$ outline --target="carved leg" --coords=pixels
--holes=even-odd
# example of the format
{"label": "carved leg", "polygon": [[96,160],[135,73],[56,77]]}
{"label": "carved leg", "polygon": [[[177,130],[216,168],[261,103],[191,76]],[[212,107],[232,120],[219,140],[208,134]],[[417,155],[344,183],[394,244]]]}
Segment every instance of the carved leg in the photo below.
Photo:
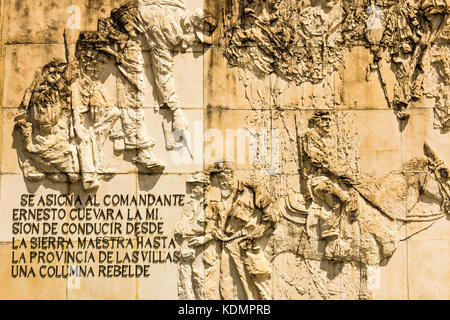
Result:
{"label": "carved leg", "polygon": [[79,157],[81,170],[83,185],[84,189],[88,191],[97,189],[99,186],[99,184],[94,163],[92,151],[92,145],[84,142],[77,146]]}
{"label": "carved leg", "polygon": [[251,280],[249,276],[246,272],[246,268],[244,262],[244,257],[241,253],[241,249],[236,241],[226,244],[224,249],[222,253],[221,276],[221,291],[222,295],[225,300],[232,300],[237,298],[237,295],[231,296],[230,294],[232,291],[234,280],[231,274],[231,265],[234,265],[237,271],[239,276],[239,280],[243,287],[246,295],[246,299],[253,300],[253,295],[249,285],[250,280]]}
{"label": "carved leg", "polygon": [[155,84],[156,89],[160,99],[160,105],[166,106],[173,110],[179,107],[179,98],[176,92],[176,88],[175,81],[173,73],[173,67],[174,63],[172,54],[169,49],[164,49],[160,47],[156,47],[151,51],[152,65],[152,69],[154,74]]}
{"label": "carved leg", "polygon": [[95,117],[92,118],[95,120],[94,129],[94,133],[96,142],[95,145],[96,160],[98,161],[97,168],[98,173],[102,173],[111,174],[115,173],[115,169],[109,169],[105,168],[103,154],[102,149],[104,144],[106,140],[110,135],[113,127],[120,115],[120,113],[118,109],[114,107],[92,107],[91,112],[95,112]]}
{"label": "carved leg", "polygon": [[94,160],[93,147],[89,130],[88,130],[81,125],[77,129],[77,149],[79,161],[80,169],[82,177],[83,185],[84,189],[88,191],[97,189],[99,186],[98,178]]}
{"label": "carved leg", "polygon": [[103,146],[106,140],[109,136],[115,123],[120,115],[120,111],[115,107],[94,107],[95,111],[95,119],[94,130],[97,140],[99,146]]}
{"label": "carved leg", "polygon": [[212,242],[207,243],[202,254],[202,259],[204,264],[205,270],[204,293],[205,296],[204,299],[209,300],[220,300],[221,298],[219,284],[220,286],[220,275],[221,269],[220,260],[220,255],[222,247],[222,244],[214,241],[210,241]]}
{"label": "carved leg", "polygon": [[174,113],[174,117],[172,126],[172,130],[174,131],[187,129],[187,123],[183,114],[183,113],[179,107],[179,98],[176,92],[175,80],[173,73],[173,58],[172,54],[169,50],[156,47],[152,52],[152,66],[155,79],[155,84],[160,100],[160,105],[169,107]]}
{"label": "carved leg", "polygon": [[194,260],[192,264],[192,276],[193,288],[195,295],[195,299],[199,300],[203,300],[204,298],[205,276],[205,270],[203,262],[202,253],[201,255],[202,248],[198,249],[196,249],[196,255]]}
{"label": "carved leg", "polygon": [[271,292],[271,279],[270,275],[259,275],[254,277],[255,285],[257,287],[259,295],[261,300],[270,300],[272,299]]}
{"label": "carved leg", "polygon": [[231,272],[231,260],[229,251],[225,247],[222,251],[220,263],[220,279],[219,284],[220,288],[220,292],[222,299],[227,300],[233,300],[237,299],[237,290],[232,277]]}
{"label": "carved leg", "polygon": [[178,295],[181,300],[195,300],[195,296],[193,286],[192,271],[192,267],[191,262],[187,261],[181,260],[178,269],[179,273],[178,280]]}
{"label": "carved leg", "polygon": [[246,268],[248,272],[251,276],[255,286],[258,292],[258,298],[264,300],[268,300],[272,299],[271,280],[272,268],[263,251],[259,245],[245,251],[247,252],[244,260]]}

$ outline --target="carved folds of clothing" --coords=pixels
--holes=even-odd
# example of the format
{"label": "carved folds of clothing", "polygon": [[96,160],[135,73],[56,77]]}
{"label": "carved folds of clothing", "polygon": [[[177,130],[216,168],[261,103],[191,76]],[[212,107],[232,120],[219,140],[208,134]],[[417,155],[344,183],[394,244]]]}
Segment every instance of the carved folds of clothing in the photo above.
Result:
{"label": "carved folds of clothing", "polygon": [[190,198],[185,205],[182,216],[175,231],[175,235],[180,244],[180,254],[178,286],[178,291],[180,299],[187,300],[204,299],[204,295],[205,267],[203,254],[204,250],[204,246],[192,246],[188,242],[195,237],[203,236],[205,233],[205,204],[203,200],[198,201]]}
{"label": "carved folds of clothing", "polygon": [[[122,7],[114,17],[131,34],[136,31],[142,34],[150,48],[151,62],[156,90],[158,95],[160,106],[166,105],[173,110],[179,107],[179,99],[176,92],[175,81],[173,74],[173,63],[174,65],[173,53],[175,49],[186,38],[186,33],[183,27],[183,21],[186,17],[186,7],[183,1],[161,1],[141,0],[128,7]],[[143,76],[143,61],[140,59],[133,59],[125,58],[119,63],[119,67],[124,75],[128,79],[138,88],[142,89],[141,77]],[[135,42],[133,35],[128,41]],[[140,50],[137,45],[134,50]]]}
{"label": "carved folds of clothing", "polygon": [[[236,269],[239,275],[240,283],[244,288],[247,298],[270,299],[270,290],[271,266],[261,246],[261,241],[266,232],[275,226],[278,221],[278,217],[274,215],[274,211],[270,210],[271,206],[271,199],[260,187],[253,184],[247,184],[239,182],[232,200],[233,202],[230,209],[227,213],[225,223],[222,227],[224,235],[231,241],[224,241],[221,256],[221,266],[220,289],[221,294],[224,299],[235,299],[236,297],[234,290],[236,284],[231,274],[231,266]],[[251,287],[256,288],[257,297],[254,297],[254,291]]]}
{"label": "carved folds of clothing", "polygon": [[110,133],[116,121],[119,117],[119,112],[118,108],[112,105],[102,84],[97,81],[92,81],[85,77],[81,77],[72,86],[72,95],[73,99],[72,103],[74,116],[74,127],[77,140],[75,140],[78,154],[80,169],[85,187],[94,182],[97,178],[97,172],[103,168],[102,147]]}
{"label": "carved folds of clothing", "polygon": [[55,60],[46,65],[40,74],[36,76],[32,84],[28,89],[19,108],[20,114],[15,118],[16,125],[20,130],[25,148],[27,159],[21,162],[26,177],[32,179],[36,174],[43,173],[53,174],[75,172],[75,167],[70,138],[72,125],[71,123],[70,96],[71,91],[62,75],[66,65],[63,61]]}
{"label": "carved folds of clothing", "polygon": [[339,237],[340,235],[339,229],[343,218],[350,218],[353,222],[359,214],[359,204],[357,192],[351,189],[346,191],[337,183],[332,182],[327,176],[317,176],[310,179],[309,184],[315,201],[321,204],[324,208],[321,213],[319,218],[320,233],[320,237],[324,239],[329,238]]}
{"label": "carved folds of clothing", "polygon": [[340,156],[337,144],[337,136],[324,136],[319,134],[315,131],[309,131],[307,135],[302,140],[302,145],[304,156],[301,161],[303,162],[304,172],[307,176],[313,175],[330,174],[335,178],[343,178],[356,179],[359,175],[359,169],[350,167],[354,164],[351,161],[355,159],[344,159]]}
{"label": "carved folds of clothing", "polygon": [[139,42],[130,38],[125,44],[121,52],[118,67],[121,72],[118,76],[117,87],[118,105],[120,112],[120,122],[121,126],[115,126],[113,134],[114,139],[119,139],[123,138],[126,150],[145,149],[153,147],[156,143],[152,138],[148,136],[144,115],[144,99],[143,95],[144,79],[144,60]]}
{"label": "carved folds of clothing", "polygon": [[[50,178],[56,179],[55,174],[68,174],[71,182],[78,179],[76,175],[82,172],[82,178],[86,188],[96,182],[98,170],[103,167],[101,149],[119,115],[119,110],[109,102],[104,87],[97,81],[90,80],[87,76],[81,76],[71,84],[65,79],[65,72],[69,66],[63,61],[53,61],[42,70],[28,90],[20,108],[21,113],[16,119],[16,124],[21,130],[24,143],[28,152],[27,158],[22,164],[24,168],[24,173],[27,178],[33,179],[41,174],[48,173]],[[61,177],[57,179],[64,181]]]}
{"label": "carved folds of clothing", "polygon": [[176,92],[175,80],[173,73],[173,67],[174,63],[173,54],[176,48],[185,39],[185,31],[183,28],[183,20],[186,15],[186,7],[183,1],[141,1],[139,8],[141,23],[140,25],[143,30],[144,35],[151,49],[151,63],[160,104],[168,107],[173,110],[179,107],[179,98]]}

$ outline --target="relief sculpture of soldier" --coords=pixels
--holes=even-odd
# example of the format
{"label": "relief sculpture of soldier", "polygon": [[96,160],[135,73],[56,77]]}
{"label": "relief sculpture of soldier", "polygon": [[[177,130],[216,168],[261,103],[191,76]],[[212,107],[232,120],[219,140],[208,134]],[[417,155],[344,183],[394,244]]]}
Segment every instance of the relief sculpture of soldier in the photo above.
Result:
{"label": "relief sculpture of soldier", "polygon": [[[99,185],[99,174],[106,178],[111,176],[114,170],[105,168],[103,163],[102,146],[109,136],[113,141],[115,151],[137,151],[133,161],[136,165],[143,166],[147,173],[161,173],[166,166],[151,152],[156,142],[147,134],[147,126],[144,116],[144,68],[143,45],[140,38],[144,37],[150,49],[155,86],[159,97],[160,106],[170,108],[173,112],[172,131],[185,133],[187,126],[176,91],[173,70],[173,52],[204,40],[203,31],[212,32],[214,27],[203,18],[201,12],[188,13],[183,1],[153,0],[140,0],[131,2],[113,11],[109,19],[99,20],[98,31],[82,31],[77,43],[76,54],[71,53],[71,39],[66,39],[66,61],[55,60],[45,66],[27,91],[20,108],[20,114],[16,119],[16,127],[20,130],[25,148],[25,155],[21,157],[20,164],[26,178],[37,182],[46,176],[57,182],[77,182],[81,174],[84,190],[96,190]],[[107,56],[114,57],[118,69],[117,94],[117,106],[112,105],[105,90],[97,76],[102,73],[103,63]],[[66,36],[72,36],[70,31]]]}
{"label": "relief sculpture of soldier", "polygon": [[[253,183],[248,183],[238,180],[235,174],[234,164],[220,161],[210,172],[218,175],[219,184],[221,192],[221,199],[217,204],[220,215],[217,219],[217,225],[213,232],[215,238],[223,242],[220,257],[220,279],[219,284],[221,297],[227,300],[241,298],[237,290],[242,287],[243,299],[261,299],[266,300],[271,299],[271,265],[265,254],[263,240],[268,238],[278,222],[278,218],[272,209],[272,198],[263,190],[263,186]],[[236,270],[238,277],[233,277]]]}
{"label": "relief sculpture of soldier", "polygon": [[[141,108],[143,104],[144,76],[144,65],[143,48],[150,48],[151,65],[158,102],[161,108],[169,108],[173,113],[173,118],[171,131],[175,133],[184,133],[187,128],[187,122],[182,111],[179,97],[177,93],[173,71],[175,52],[186,49],[198,42],[208,42],[203,35],[214,31],[213,23],[208,24],[202,13],[198,11],[191,13],[186,10],[186,6],[183,0],[138,0],[129,2],[118,9],[112,11],[110,18],[100,21],[99,31],[112,41],[113,45],[104,50],[116,56],[121,75],[119,83],[119,96],[123,97],[123,106],[134,108]],[[148,153],[138,155],[136,161],[150,168],[163,169],[164,165]],[[137,131],[145,127],[142,114],[131,118],[139,123]],[[153,141],[139,141],[142,135],[138,134],[137,145],[154,145]],[[174,145],[166,141],[167,149],[172,149]]]}
{"label": "relief sculpture of soldier", "polygon": [[118,109],[109,102],[107,95],[98,77],[102,74],[106,56],[95,49],[101,42],[82,33],[77,44],[76,53],[77,61],[66,44],[66,51],[67,61],[55,60],[46,65],[27,90],[15,121],[17,127],[21,133],[25,149],[25,156],[20,162],[26,178],[32,181],[39,181],[46,176],[57,182],[69,182],[73,183],[79,180],[81,175],[84,189],[90,191],[99,187],[98,174],[111,173],[103,164],[101,149],[119,115]]}
{"label": "relief sculpture of soldier", "polygon": [[[259,185],[238,180],[235,174],[234,165],[228,162],[219,162],[206,171],[209,176],[199,174],[188,180],[188,184],[194,184],[190,200],[175,232],[181,244],[181,259],[179,267],[179,297],[183,299],[223,299],[227,300],[242,299],[260,299],[267,300],[272,298],[270,285],[272,272],[270,263],[265,251],[264,241],[269,238],[278,221],[278,217],[272,209],[272,199]],[[220,191],[220,199],[213,199],[210,195],[208,186],[215,177]]]}
{"label": "relief sculpture of soldier", "polygon": [[77,44],[76,56],[79,64],[79,71],[76,75],[71,86],[72,90],[73,123],[76,140],[75,138],[75,142],[79,156],[80,170],[82,174],[84,188],[87,190],[96,189],[99,185],[98,178],[98,174],[113,174],[115,171],[104,166],[102,147],[111,132],[111,129],[119,117],[119,109],[110,102],[108,94],[98,78],[98,74],[101,70],[97,67],[103,65],[107,57],[96,49],[103,42],[88,32],[85,32],[81,34]]}
{"label": "relief sculpture of soldier", "polygon": [[185,300],[202,300],[205,298],[204,289],[205,274],[204,257],[204,249],[203,245],[212,240],[212,237],[205,236],[207,220],[206,213],[207,200],[205,196],[208,190],[210,184],[209,177],[202,173],[198,173],[186,181],[190,189],[190,196],[186,202],[181,219],[178,224],[175,232],[175,236],[180,246],[180,258],[178,275],[178,290],[179,298]]}
{"label": "relief sculpture of soldier", "polygon": [[[309,121],[309,128],[302,140],[301,153],[301,169],[302,179],[307,197],[315,201],[323,204],[328,210],[323,210],[320,219],[321,238],[328,240],[326,255],[333,251],[333,247],[339,234],[339,226],[341,215],[345,212],[353,219],[357,217],[358,213],[358,205],[357,194],[350,186],[358,182],[360,174],[357,163],[358,159],[357,153],[350,158],[351,153],[347,152],[343,153],[338,150],[338,142],[340,139],[336,117],[329,112],[317,112]],[[353,150],[357,149],[349,142],[348,147]]]}

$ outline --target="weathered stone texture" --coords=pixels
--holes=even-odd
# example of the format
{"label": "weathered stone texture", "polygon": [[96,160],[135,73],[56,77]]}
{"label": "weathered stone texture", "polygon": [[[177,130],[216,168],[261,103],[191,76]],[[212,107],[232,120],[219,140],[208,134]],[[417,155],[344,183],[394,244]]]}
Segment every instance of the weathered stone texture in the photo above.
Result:
{"label": "weathered stone texture", "polygon": [[[1,299],[449,299],[450,271],[448,262],[450,193],[450,110],[449,101],[450,43],[449,0],[394,1],[262,0],[67,0],[61,1],[1,0],[0,13],[0,273]],[[37,197],[53,194],[103,198],[109,195],[184,195],[183,205],[162,209],[158,221],[164,221],[164,236],[173,240],[178,261],[152,264],[150,278],[12,278],[11,269],[14,214],[24,194],[33,194]],[[114,256],[123,256],[137,250],[138,236],[127,234],[131,247],[114,249]],[[121,204],[113,210],[144,210],[145,206]],[[79,241],[77,235],[54,234],[68,240]],[[117,223],[126,229],[126,219],[117,218]],[[30,245],[33,235],[26,235],[23,240]],[[87,263],[95,269],[101,264],[96,261]]]}

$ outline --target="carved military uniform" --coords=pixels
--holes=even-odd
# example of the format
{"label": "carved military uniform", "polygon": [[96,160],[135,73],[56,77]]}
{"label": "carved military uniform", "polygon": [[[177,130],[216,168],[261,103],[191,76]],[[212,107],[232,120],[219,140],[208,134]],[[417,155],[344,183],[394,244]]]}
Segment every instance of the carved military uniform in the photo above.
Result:
{"label": "carved military uniform", "polygon": [[69,174],[70,181],[76,181],[74,151],[71,146],[70,135],[71,121],[70,98],[71,90],[63,74],[67,66],[66,62],[61,60],[54,60],[43,68],[42,72],[36,76],[33,82],[27,91],[19,108],[20,114],[15,118],[16,126],[21,131],[26,154],[26,159],[19,158],[20,164],[27,179],[34,181],[40,180],[47,174],[51,180],[60,181],[63,175]]}
{"label": "carved military uniform", "polygon": [[188,199],[183,211],[182,217],[175,231],[175,236],[180,239],[181,244],[180,255],[181,258],[179,266],[178,291],[180,299],[185,300],[200,300],[204,299],[204,280],[205,274],[202,254],[203,250],[202,246],[195,247],[189,244],[190,240],[195,237],[203,236],[205,232],[205,200],[200,200]]}
{"label": "carved military uniform", "polygon": [[[130,37],[127,46],[133,45],[133,50],[139,50],[138,34],[142,35],[150,49],[151,63],[159,106],[170,108],[174,113],[173,130],[185,129],[187,125],[183,114],[180,108],[180,102],[176,90],[175,79],[173,73],[174,60],[173,55],[180,47],[185,48],[196,41],[198,34],[192,24],[199,17],[199,13],[193,14],[188,14],[184,0],[136,0],[125,5],[113,12],[112,16],[126,31]],[[138,89],[142,90],[143,67],[142,54],[135,53],[136,59],[132,59],[127,63],[119,63],[122,72],[126,77],[131,78],[126,74],[131,74],[132,82]]]}
{"label": "carved military uniform", "polygon": [[148,136],[147,130],[144,117],[144,100],[143,96],[144,78],[144,60],[139,42],[134,39],[130,39],[126,43],[123,49],[118,67],[120,71],[118,84],[117,88],[118,92],[118,101],[121,114],[121,119],[123,132],[123,136],[126,150],[145,149],[150,149],[155,145],[155,141]]}
{"label": "carved military uniform", "polygon": [[174,63],[173,54],[174,49],[183,41],[185,32],[182,27],[182,20],[186,14],[186,7],[183,0],[137,0],[141,20],[141,27],[148,42],[151,48],[152,68],[154,74],[156,87],[160,101],[160,105],[164,105],[175,111],[179,106],[179,98],[176,92],[175,80],[173,73],[173,67]]}
{"label": "carved military uniform", "polygon": [[[231,198],[232,202],[224,217],[223,234],[224,240],[221,257],[221,266],[220,291],[223,298],[227,300],[236,298],[234,291],[235,283],[232,275],[231,264],[235,267],[239,275],[240,283],[243,287],[248,299],[271,299],[270,281],[271,277],[271,266],[263,250],[261,241],[266,231],[274,227],[278,220],[274,213],[270,208],[271,201],[269,197],[258,185],[238,182],[238,186]],[[224,204],[224,208],[227,209],[227,204]],[[254,288],[256,288],[256,294]]]}
{"label": "carved military uniform", "polygon": [[102,152],[101,148],[109,135],[114,124],[119,116],[119,110],[108,101],[107,95],[103,86],[100,82],[91,80],[86,77],[80,77],[72,86],[73,107],[75,120],[75,130],[77,138],[76,145],[78,152],[79,164],[85,190],[95,187],[98,183],[97,173],[103,173],[105,169],[103,162]]}
{"label": "carved military uniform", "polygon": [[[303,159],[301,159],[303,168],[302,173],[310,197],[315,201],[321,203],[328,208],[322,212],[320,219],[320,237],[324,239],[329,238],[334,238],[339,236],[339,227],[342,213],[345,212],[356,218],[358,214],[358,194],[341,182],[341,180],[347,180],[350,184],[356,182],[359,178],[359,171],[358,167],[353,165],[358,160],[358,152],[354,150],[342,150],[338,147],[343,135],[337,131],[337,121],[329,112],[317,112],[310,121],[310,128],[307,133],[303,138],[302,145]],[[357,146],[350,146],[351,149]]]}
{"label": "carved military uniform", "polygon": [[97,50],[99,46],[104,45],[104,40],[100,38],[98,32],[82,32],[77,42],[76,55],[78,62],[73,62],[72,65],[78,68],[72,72],[72,83],[71,85],[72,97],[73,124],[75,136],[75,143],[77,150],[80,170],[84,187],[87,190],[96,188],[99,184],[97,174],[100,173],[107,173],[103,163],[102,152],[102,147],[106,139],[110,134],[114,124],[119,116],[119,109],[110,102],[106,91],[98,77],[104,62],[104,55]]}
{"label": "carved military uniform", "polygon": [[208,223],[206,212],[208,205],[208,200],[204,199],[210,183],[209,177],[201,173],[197,173],[186,181],[187,184],[191,184],[192,188],[188,199],[183,209],[182,217],[177,226],[175,233],[175,238],[181,247],[180,252],[180,261],[178,267],[178,294],[181,300],[201,300],[205,299],[205,289],[206,285],[205,278],[205,269],[208,267],[204,265],[204,259],[205,245],[212,240],[212,237],[205,235]]}

